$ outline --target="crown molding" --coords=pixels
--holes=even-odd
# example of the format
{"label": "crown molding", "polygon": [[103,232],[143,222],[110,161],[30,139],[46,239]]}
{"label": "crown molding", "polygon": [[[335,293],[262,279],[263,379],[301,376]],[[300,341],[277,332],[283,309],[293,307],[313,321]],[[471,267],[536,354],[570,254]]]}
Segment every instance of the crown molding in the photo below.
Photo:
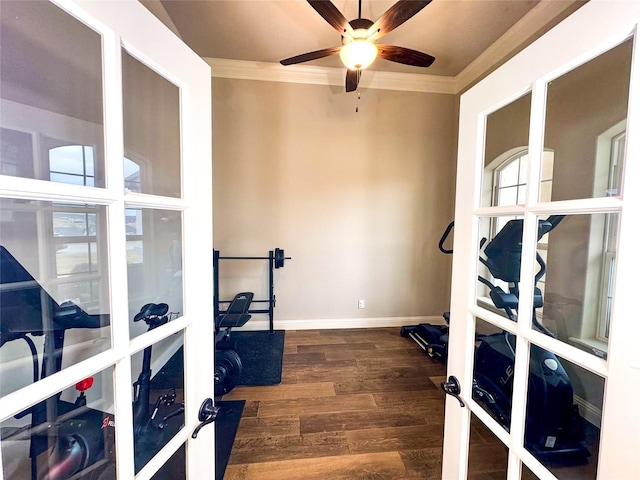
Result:
{"label": "crown molding", "polygon": [[455,87],[456,93],[462,92],[478,81],[484,76],[499,66],[520,50],[521,46],[556,19],[565,17],[564,12],[570,8],[575,8],[576,2],[549,0],[542,0],[534,7],[455,77]]}
{"label": "crown molding", "polygon": [[[204,57],[204,59],[211,67],[212,77],[237,79],[321,85],[343,86],[345,81],[345,69],[341,68],[306,66],[284,66],[275,63],[234,60]],[[360,86],[364,88],[407,91],[452,94],[456,94],[453,77],[374,71],[376,70],[367,70],[362,76]]]}
{"label": "crown molding", "polygon": [[[364,88],[447,94],[459,94],[478,81],[520,50],[524,44],[557,19],[567,17],[566,11],[575,10],[577,2],[550,0],[542,0],[455,77],[365,70],[359,85]],[[277,63],[246,61],[204,57],[204,59],[211,67],[213,78],[224,78],[319,85],[344,86],[345,68],[322,67],[301,65],[283,66]]]}

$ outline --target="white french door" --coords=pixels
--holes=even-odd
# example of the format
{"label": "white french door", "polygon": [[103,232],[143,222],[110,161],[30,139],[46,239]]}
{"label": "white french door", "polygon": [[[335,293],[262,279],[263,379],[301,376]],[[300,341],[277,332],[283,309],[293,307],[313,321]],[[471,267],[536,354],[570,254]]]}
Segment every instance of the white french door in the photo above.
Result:
{"label": "white french door", "polygon": [[[459,379],[463,408],[453,396],[447,396],[443,466],[444,479],[462,479],[484,473],[494,478],[576,478],[625,479],[640,478],[640,419],[637,408],[640,391],[640,357],[637,352],[640,327],[637,317],[637,268],[640,258],[635,231],[640,212],[640,59],[637,31],[640,15],[639,2],[593,0],[461,96],[448,375]],[[506,167],[513,158],[520,159],[519,167]],[[499,188],[502,201],[494,203]]]}
{"label": "white french door", "polygon": [[214,427],[198,429],[202,401],[213,396],[211,116],[210,68],[137,1],[103,2],[76,0],[3,1],[0,10],[1,69],[0,108],[0,374],[0,475],[8,479],[214,478]]}

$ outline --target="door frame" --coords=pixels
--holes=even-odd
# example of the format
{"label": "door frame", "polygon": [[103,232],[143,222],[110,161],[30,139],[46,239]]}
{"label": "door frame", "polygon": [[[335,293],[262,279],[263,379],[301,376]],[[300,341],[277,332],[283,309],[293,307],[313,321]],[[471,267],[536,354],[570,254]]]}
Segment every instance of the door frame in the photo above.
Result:
{"label": "door frame", "polygon": [[[640,337],[640,322],[628,321],[637,309],[634,266],[640,265],[640,254],[633,236],[634,223],[640,216],[640,166],[635,161],[640,153],[640,57],[636,30],[640,19],[640,3],[630,1],[612,2],[592,0],[546,34],[461,96],[460,107],[458,161],[451,309],[450,343],[447,374],[460,378],[464,409],[453,397],[447,397],[443,459],[443,479],[465,479],[467,474],[471,412],[475,414],[509,449],[508,478],[520,479],[521,461],[540,478],[555,478],[523,447],[529,343],[533,342],[605,378],[605,390],[598,467],[598,478],[640,478],[640,461],[632,452],[640,451],[640,420],[633,400],[640,395],[640,358],[637,354],[637,342]],[[532,92],[531,122],[529,137],[529,156],[541,158],[544,132],[543,124],[547,82],[599,55],[635,33],[628,115],[626,163],[622,197],[555,202],[542,206],[536,202],[537,189],[528,188],[526,205],[521,207],[481,207],[482,177],[484,165],[484,140],[486,116],[528,92]],[[520,215],[524,217],[523,258],[532,259],[522,263],[522,291],[532,291],[534,264],[536,217],[537,213],[592,213],[599,210],[620,212],[618,257],[608,360],[603,360],[532,330],[527,321],[513,324],[476,306],[478,218],[494,215]],[[496,425],[471,396],[476,316],[516,333],[517,340],[511,433]],[[528,184],[538,184],[537,160],[529,163]],[[533,298],[521,297],[521,311],[531,311]]]}
{"label": "door frame", "polygon": [[[51,0],[55,4],[102,35],[103,88],[106,188],[80,187],[15,177],[0,177],[0,194],[4,197],[91,202],[106,206],[109,229],[107,233],[112,345],[110,349],[0,399],[0,419],[5,419],[75,383],[104,369],[114,367],[114,407],[116,419],[117,478],[134,478],[131,356],[175,332],[184,331],[185,403],[185,426],[135,477],[150,478],[186,441],[187,463],[187,478],[207,478],[215,468],[215,429],[211,426],[202,430],[195,441],[190,435],[199,423],[198,412],[204,398],[213,397],[213,293],[212,173],[211,68],[143,6],[138,1],[98,2],[83,0]],[[180,88],[182,168],[182,199],[125,192],[123,163],[122,48]],[[183,316],[163,326],[130,340],[127,284],[125,210],[129,206],[152,208],[166,208],[183,212]]]}

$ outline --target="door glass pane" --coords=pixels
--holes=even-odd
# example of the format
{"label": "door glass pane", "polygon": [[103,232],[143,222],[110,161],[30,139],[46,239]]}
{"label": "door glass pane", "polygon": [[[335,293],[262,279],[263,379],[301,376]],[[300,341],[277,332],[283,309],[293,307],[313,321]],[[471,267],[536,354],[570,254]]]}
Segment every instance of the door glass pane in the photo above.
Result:
{"label": "door glass pane", "polygon": [[522,464],[522,472],[521,479],[524,480],[535,480],[538,478],[526,465]]}
{"label": "door glass pane", "polygon": [[[166,303],[174,317],[181,316],[183,312],[182,299],[183,290],[182,277],[182,217],[180,212],[167,210],[127,208],[125,213],[126,217],[126,229],[129,300],[129,310],[130,318],[134,318],[142,306],[148,303]],[[142,322],[130,322],[130,334],[132,338],[148,330]]]}
{"label": "door glass pane", "polygon": [[129,191],[173,197],[180,197],[182,193],[181,170],[180,103],[180,93],[179,88],[124,51],[122,52],[123,86],[125,173],[125,186]]}
{"label": "door glass pane", "polygon": [[506,430],[510,429],[511,408],[513,389],[513,380],[516,340],[516,336],[480,319],[476,319],[476,350],[474,360],[473,399],[480,405]]}
{"label": "door glass pane", "polygon": [[[31,383],[110,348],[111,340],[109,313],[109,289],[106,244],[106,207],[89,204],[79,205],[28,200],[0,199],[0,238],[0,356],[1,394],[5,395]],[[43,366],[32,365],[32,352],[37,354]],[[62,351],[61,357],[55,352]]]}
{"label": "door glass pane", "polygon": [[487,116],[484,157],[483,192],[481,202],[482,206],[523,204],[526,192],[527,173],[527,155],[529,138],[529,123],[531,104],[531,94],[529,93]]}
{"label": "door glass pane", "polygon": [[100,35],[51,3],[43,1],[3,1],[0,11],[0,42],[2,49],[0,62],[0,173],[7,175],[98,187],[105,187],[103,127],[102,40]]}
{"label": "door glass pane", "polygon": [[522,232],[522,219],[514,216],[501,216],[499,217],[485,217],[480,219],[479,228],[479,238],[477,304],[482,307],[496,312],[514,321],[516,320],[518,303],[520,272]]}
{"label": "door glass pane", "polygon": [[182,480],[186,479],[186,466],[185,459],[186,449],[184,443],[158,471],[152,478],[152,480]]}
{"label": "door glass pane", "polygon": [[468,474],[467,478],[470,480],[480,480],[487,479],[498,480],[507,478],[508,449],[472,412],[471,416],[469,445],[468,468]]}
{"label": "door glass pane", "polygon": [[558,356],[539,347],[531,345],[525,432],[525,447],[559,479],[595,479],[596,475],[601,417],[602,413],[604,389],[604,379]]}
{"label": "door glass pane", "polygon": [[98,478],[108,480],[115,479],[115,418],[113,412],[113,370],[109,368],[63,391],[4,421],[0,425],[2,436],[2,457],[4,478],[13,479],[45,478],[90,480]]}
{"label": "door glass pane", "polygon": [[[132,356],[132,378],[137,379],[133,385],[134,449],[136,474],[184,425],[184,379],[183,334],[180,332],[157,343]],[[140,320],[150,330],[171,320],[171,315],[167,313],[163,314],[151,310],[143,314]]]}
{"label": "door glass pane", "polygon": [[[560,340],[573,345],[595,355],[605,358],[607,354],[615,273],[618,219],[618,213],[600,213],[598,214],[558,216],[550,217],[555,225],[538,243],[538,286],[542,297],[534,317],[538,330],[547,331]],[[548,217],[540,217],[541,224]]]}
{"label": "door glass pane", "polygon": [[545,150],[543,154],[540,177],[539,202],[547,202],[551,201],[552,188],[553,182],[553,170],[555,155],[553,151],[549,150]]}
{"label": "door glass pane", "polygon": [[544,147],[555,152],[553,175],[552,201],[601,197],[620,194],[609,187],[611,153],[612,149],[611,142],[614,137],[625,130],[628,103],[632,48],[632,38],[620,45],[556,79],[548,83]]}

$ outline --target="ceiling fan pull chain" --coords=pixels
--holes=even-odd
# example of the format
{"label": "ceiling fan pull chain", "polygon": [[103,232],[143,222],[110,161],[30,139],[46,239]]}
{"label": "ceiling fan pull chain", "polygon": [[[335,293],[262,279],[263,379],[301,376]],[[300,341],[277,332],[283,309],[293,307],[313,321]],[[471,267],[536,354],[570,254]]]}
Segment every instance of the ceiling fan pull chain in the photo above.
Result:
{"label": "ceiling fan pull chain", "polygon": [[359,103],[361,96],[361,92],[359,87],[360,83],[360,79],[362,70],[358,68],[357,73],[357,81],[356,85],[357,91],[356,110],[356,113],[360,112],[359,111]]}

